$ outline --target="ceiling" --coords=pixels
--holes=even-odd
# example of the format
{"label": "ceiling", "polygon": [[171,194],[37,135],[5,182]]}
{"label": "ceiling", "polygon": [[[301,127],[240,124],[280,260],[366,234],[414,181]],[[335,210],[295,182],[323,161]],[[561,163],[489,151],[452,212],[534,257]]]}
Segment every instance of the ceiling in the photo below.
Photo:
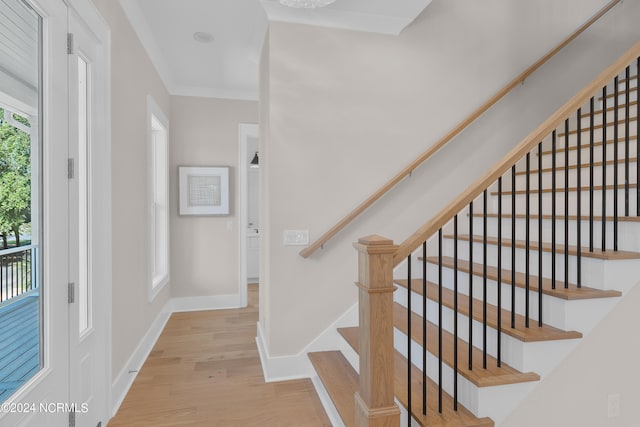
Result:
{"label": "ceiling", "polygon": [[[389,34],[398,34],[407,26],[430,4],[432,0],[340,0],[322,9],[298,9],[281,6],[277,0],[119,0],[122,6],[171,95],[179,95],[254,100],[258,99],[258,75],[260,54],[269,21],[292,22]],[[212,34],[214,41],[204,44],[193,37],[196,32]]]}

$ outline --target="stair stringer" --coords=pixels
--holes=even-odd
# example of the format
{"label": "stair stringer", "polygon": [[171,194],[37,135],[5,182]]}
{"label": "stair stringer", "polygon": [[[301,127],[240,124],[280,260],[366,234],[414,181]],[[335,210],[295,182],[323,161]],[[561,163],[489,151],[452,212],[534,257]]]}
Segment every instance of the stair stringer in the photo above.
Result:
{"label": "stair stringer", "polygon": [[[543,294],[543,304],[549,305],[550,300],[565,311],[559,314],[564,317],[563,321],[574,328],[563,328],[567,330],[576,329],[584,335],[582,339],[524,343],[507,335],[503,336],[502,350],[504,362],[522,372],[535,372],[541,376],[540,383],[565,360],[569,358],[585,337],[605,318],[613,311],[636,284],[636,279],[632,273],[640,270],[640,260],[605,260],[598,263],[598,278],[606,289],[615,289],[622,292],[622,297],[587,300],[559,301],[553,297]],[[497,427],[518,407],[524,402],[539,383],[510,384],[492,387],[477,387],[459,375],[459,402],[478,417],[490,417]],[[446,393],[453,394],[453,370],[443,364],[443,388]],[[395,329],[394,344],[397,350],[406,357],[407,353],[406,335]],[[422,370],[422,347],[412,340],[412,362]],[[437,382],[437,358],[429,353],[427,374]],[[453,331],[453,311],[444,307],[443,328],[449,332]],[[422,296],[412,291],[412,311],[422,317]],[[489,327],[488,341],[488,354],[496,356],[496,347],[495,330]],[[468,333],[468,318],[460,314],[459,329],[459,336],[464,339]],[[437,325],[437,304],[430,300],[427,309],[429,320]],[[394,293],[394,300],[406,307],[407,295],[406,289],[400,288]],[[482,337],[482,327],[480,322],[474,321],[474,345],[478,346],[478,339]],[[406,277],[406,261],[395,269],[396,274],[400,273]],[[420,250],[415,253],[416,258],[422,254]],[[459,283],[467,283],[465,279]],[[476,291],[475,295],[482,295]]]}
{"label": "stair stringer", "polygon": [[[640,390],[637,386],[639,370],[637,361],[640,360],[640,341],[633,338],[633,326],[640,324],[640,286],[634,285],[595,328],[580,341],[573,351],[536,385],[529,395],[496,427],[531,427],[543,425],[550,427],[581,426],[581,427],[628,426],[637,425],[638,419],[634,407],[640,400]],[[608,396],[618,394],[621,398],[621,415],[613,419],[609,418],[607,408]]]}

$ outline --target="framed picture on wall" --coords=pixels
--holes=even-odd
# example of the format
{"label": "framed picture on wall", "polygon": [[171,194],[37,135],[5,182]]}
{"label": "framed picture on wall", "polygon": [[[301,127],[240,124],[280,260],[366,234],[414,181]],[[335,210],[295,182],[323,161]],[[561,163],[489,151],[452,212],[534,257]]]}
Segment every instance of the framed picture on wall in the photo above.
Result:
{"label": "framed picture on wall", "polygon": [[194,167],[178,166],[179,180],[179,215],[227,215],[230,213],[229,202],[229,167],[215,167],[211,166],[203,167]]}

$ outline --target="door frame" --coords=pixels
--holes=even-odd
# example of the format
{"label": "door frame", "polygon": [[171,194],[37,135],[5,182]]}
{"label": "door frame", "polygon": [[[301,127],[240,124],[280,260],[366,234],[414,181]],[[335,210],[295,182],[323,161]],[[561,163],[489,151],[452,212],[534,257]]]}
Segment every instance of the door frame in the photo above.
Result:
{"label": "door frame", "polygon": [[37,165],[38,173],[32,184],[32,190],[37,187],[38,223],[37,232],[42,250],[39,258],[41,263],[40,272],[40,345],[41,369],[6,401],[2,405],[22,404],[23,411],[1,411],[0,425],[45,425],[60,426],[68,421],[68,415],[63,411],[48,413],[40,410],[40,403],[67,401],[69,396],[68,335],[68,306],[66,298],[66,282],[68,278],[68,225],[65,220],[68,216],[68,189],[65,177],[66,173],[68,130],[68,113],[67,60],[65,52],[68,6],[63,0],[24,0],[41,18],[39,56],[38,121],[35,127],[39,130],[38,147],[31,160]]}
{"label": "door frame", "polygon": [[247,258],[247,241],[248,235],[247,231],[248,223],[248,161],[248,140],[250,137],[259,138],[259,125],[256,123],[241,123],[239,126],[239,137],[238,175],[237,179],[238,185],[238,202],[239,214],[238,233],[239,245],[238,292],[240,296],[240,303],[241,307],[246,307],[248,303],[248,295],[247,283],[248,279],[247,270],[248,263]]}
{"label": "door frame", "polygon": [[[92,126],[89,152],[91,156],[89,160],[90,173],[88,177],[89,209],[90,238],[89,243],[89,279],[92,284],[93,300],[101,303],[94,305],[94,321],[96,326],[91,333],[95,335],[98,348],[93,350],[100,356],[94,369],[99,369],[101,382],[97,387],[102,388],[100,394],[105,401],[92,403],[91,407],[92,413],[97,405],[99,417],[106,426],[112,415],[112,344],[111,340],[112,316],[112,230],[111,169],[111,81],[110,75],[111,47],[109,26],[90,0],[66,0],[69,6],[68,19],[69,27],[72,20],[85,28],[93,39],[96,55],[92,68],[92,96],[89,106]],[[70,380],[70,395],[74,384]]]}

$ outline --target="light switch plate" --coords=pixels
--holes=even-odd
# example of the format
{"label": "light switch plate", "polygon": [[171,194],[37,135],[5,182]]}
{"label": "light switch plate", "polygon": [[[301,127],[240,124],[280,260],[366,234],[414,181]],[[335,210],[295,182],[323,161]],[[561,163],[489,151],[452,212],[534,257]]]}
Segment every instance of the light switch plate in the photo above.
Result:
{"label": "light switch plate", "polygon": [[309,230],[285,230],[283,234],[283,244],[286,246],[304,246],[309,244]]}

